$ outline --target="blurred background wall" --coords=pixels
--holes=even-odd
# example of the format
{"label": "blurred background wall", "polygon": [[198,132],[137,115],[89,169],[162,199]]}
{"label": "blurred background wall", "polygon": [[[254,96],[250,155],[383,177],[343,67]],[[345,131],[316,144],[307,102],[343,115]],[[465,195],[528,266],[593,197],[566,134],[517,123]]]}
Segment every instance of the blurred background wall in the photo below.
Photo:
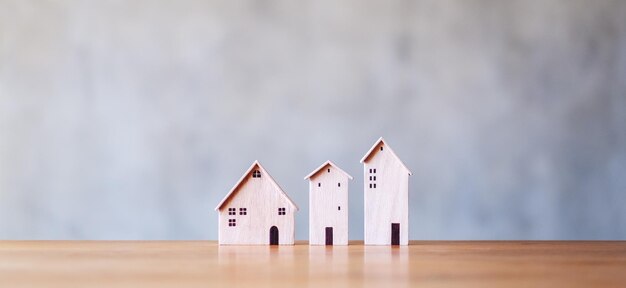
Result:
{"label": "blurred background wall", "polygon": [[302,177],[329,158],[356,177],[350,187],[350,238],[363,239],[362,169],[358,161],[377,138],[383,135],[415,175],[410,178],[410,239],[626,239],[626,1],[449,1],[90,1],[0,0],[0,239],[217,239],[217,216],[213,208],[254,160],[258,159],[302,208],[297,215],[297,239],[308,238],[308,186]]}

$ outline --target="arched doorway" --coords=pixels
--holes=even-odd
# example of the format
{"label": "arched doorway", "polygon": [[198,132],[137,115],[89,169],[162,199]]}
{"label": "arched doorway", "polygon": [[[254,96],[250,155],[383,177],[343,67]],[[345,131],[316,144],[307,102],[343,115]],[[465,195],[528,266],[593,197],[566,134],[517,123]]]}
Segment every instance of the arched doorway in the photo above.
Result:
{"label": "arched doorway", "polygon": [[277,227],[276,226],[272,226],[270,229],[270,245],[278,245],[279,243],[279,231]]}

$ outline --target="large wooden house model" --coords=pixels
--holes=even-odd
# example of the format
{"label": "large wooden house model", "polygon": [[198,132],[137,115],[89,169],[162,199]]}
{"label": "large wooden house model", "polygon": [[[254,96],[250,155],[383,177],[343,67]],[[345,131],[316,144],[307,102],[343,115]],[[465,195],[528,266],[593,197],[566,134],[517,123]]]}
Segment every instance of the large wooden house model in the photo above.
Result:
{"label": "large wooden house model", "polygon": [[255,161],[223,199],[215,209],[219,215],[219,245],[250,245],[294,245],[294,213],[298,210],[297,206],[288,196],[258,161]]}
{"label": "large wooden house model", "polygon": [[330,161],[327,161],[304,178],[309,180],[309,241],[310,245],[348,245],[348,182],[354,178]]}
{"label": "large wooden house model", "polygon": [[361,160],[364,167],[364,245],[408,245],[408,178],[412,173],[381,137],[374,144]]}

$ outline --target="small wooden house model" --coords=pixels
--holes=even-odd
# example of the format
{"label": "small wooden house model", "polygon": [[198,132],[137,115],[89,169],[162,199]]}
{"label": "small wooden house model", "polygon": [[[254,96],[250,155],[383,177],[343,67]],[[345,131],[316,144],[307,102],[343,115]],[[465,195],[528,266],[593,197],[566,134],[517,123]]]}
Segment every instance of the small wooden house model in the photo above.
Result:
{"label": "small wooden house model", "polygon": [[408,177],[412,174],[381,136],[360,161],[364,166],[364,245],[408,245]]}
{"label": "small wooden house model", "polygon": [[354,178],[338,167],[331,161],[327,161],[304,178],[309,180],[309,241],[310,245],[348,245],[348,182]]}
{"label": "small wooden house model", "polygon": [[255,161],[215,209],[219,215],[219,244],[250,245],[294,245],[294,214],[298,209],[297,205],[293,202],[258,161]]}

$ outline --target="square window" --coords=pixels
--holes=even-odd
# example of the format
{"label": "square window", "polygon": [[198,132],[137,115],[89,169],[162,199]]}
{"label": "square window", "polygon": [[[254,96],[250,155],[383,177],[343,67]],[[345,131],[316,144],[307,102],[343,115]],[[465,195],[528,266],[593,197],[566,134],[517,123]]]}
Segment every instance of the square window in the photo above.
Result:
{"label": "square window", "polygon": [[228,215],[236,215],[236,209],[234,208],[228,208]]}
{"label": "square window", "polygon": [[235,227],[236,225],[236,219],[228,219],[229,228],[230,227]]}
{"label": "square window", "polygon": [[240,208],[239,211],[239,215],[247,215],[247,208]]}
{"label": "square window", "polygon": [[286,208],[278,208],[278,215],[286,215]]}
{"label": "square window", "polygon": [[252,175],[254,179],[255,178],[261,178],[261,174],[259,170],[254,170]]}

